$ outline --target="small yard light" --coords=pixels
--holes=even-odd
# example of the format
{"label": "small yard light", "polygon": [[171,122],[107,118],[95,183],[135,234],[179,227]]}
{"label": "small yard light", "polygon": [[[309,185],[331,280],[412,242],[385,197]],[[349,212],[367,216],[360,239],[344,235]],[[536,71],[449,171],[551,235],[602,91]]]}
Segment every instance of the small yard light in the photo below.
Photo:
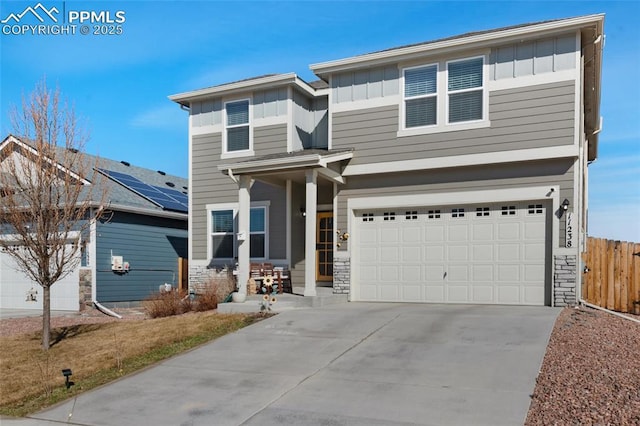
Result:
{"label": "small yard light", "polygon": [[70,377],[72,374],[72,370],[67,368],[62,370],[62,373],[65,378],[65,385],[68,390],[69,388],[75,384],[73,381],[70,381]]}

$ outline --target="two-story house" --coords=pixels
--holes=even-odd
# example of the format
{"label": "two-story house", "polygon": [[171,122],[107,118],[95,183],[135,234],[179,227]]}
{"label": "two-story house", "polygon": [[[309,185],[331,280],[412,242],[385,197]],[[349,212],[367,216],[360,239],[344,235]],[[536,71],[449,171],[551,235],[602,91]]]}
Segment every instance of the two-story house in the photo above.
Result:
{"label": "two-story house", "polygon": [[304,296],[315,296],[317,285],[331,285],[336,293],[348,293],[351,301],[364,301],[560,305],[575,303],[580,293],[580,255],[584,248],[587,220],[587,164],[596,158],[600,117],[600,84],[604,15],[591,15],[483,31],[311,65],[320,80],[309,84],[293,74],[268,75],[170,96],[189,111],[190,164],[189,227],[191,281],[201,280],[209,268],[238,264],[239,287],[245,289],[251,262],[270,262],[291,267],[294,286],[304,285]]}

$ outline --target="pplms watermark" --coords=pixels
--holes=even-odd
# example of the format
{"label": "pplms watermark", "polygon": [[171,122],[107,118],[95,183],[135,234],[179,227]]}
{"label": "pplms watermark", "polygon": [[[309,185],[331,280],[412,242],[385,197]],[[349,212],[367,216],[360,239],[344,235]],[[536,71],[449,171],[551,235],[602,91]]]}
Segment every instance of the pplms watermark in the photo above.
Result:
{"label": "pplms watermark", "polygon": [[7,1],[3,6],[0,16],[5,16],[0,21],[2,35],[6,36],[37,35],[49,36],[54,35],[94,35],[98,36],[113,35],[119,35],[124,33],[124,25],[126,21],[126,12],[122,10],[87,10],[67,9],[66,2],[61,2],[47,6],[39,2],[33,6],[29,5],[22,10],[6,11],[7,6],[12,6]]}

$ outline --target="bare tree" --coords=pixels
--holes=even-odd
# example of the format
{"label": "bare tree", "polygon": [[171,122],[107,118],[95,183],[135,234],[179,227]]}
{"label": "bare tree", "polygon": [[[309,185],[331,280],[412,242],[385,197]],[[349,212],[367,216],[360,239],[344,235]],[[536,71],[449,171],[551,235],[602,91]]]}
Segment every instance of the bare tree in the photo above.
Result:
{"label": "bare tree", "polygon": [[61,103],[59,90],[49,90],[44,79],[27,98],[23,97],[21,110],[14,108],[10,114],[15,136],[8,136],[0,161],[0,247],[13,258],[18,267],[27,277],[36,282],[43,288],[43,311],[42,348],[47,351],[50,346],[50,292],[53,285],[71,273],[79,265],[82,238],[86,236],[91,223],[101,214],[101,207],[106,197],[106,186],[99,184],[93,159],[82,154],[87,136],[79,124],[72,107]]}

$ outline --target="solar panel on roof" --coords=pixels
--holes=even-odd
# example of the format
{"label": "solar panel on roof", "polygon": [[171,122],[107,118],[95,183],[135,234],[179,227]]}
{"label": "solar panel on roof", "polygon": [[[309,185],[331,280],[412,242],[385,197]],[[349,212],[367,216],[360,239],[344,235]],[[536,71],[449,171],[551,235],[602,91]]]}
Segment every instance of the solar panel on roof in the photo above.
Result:
{"label": "solar panel on roof", "polygon": [[179,191],[173,189],[156,186],[153,187],[172,198],[188,207],[188,196]]}
{"label": "solar panel on roof", "polygon": [[[177,195],[167,193],[168,188],[163,188],[150,185],[133,176],[123,173],[102,169],[97,169],[101,172],[105,174],[115,181],[134,192],[145,198],[151,202],[166,210],[171,210],[181,212],[188,212],[188,200],[183,198],[178,198]],[[184,197],[184,194],[179,194]]]}

